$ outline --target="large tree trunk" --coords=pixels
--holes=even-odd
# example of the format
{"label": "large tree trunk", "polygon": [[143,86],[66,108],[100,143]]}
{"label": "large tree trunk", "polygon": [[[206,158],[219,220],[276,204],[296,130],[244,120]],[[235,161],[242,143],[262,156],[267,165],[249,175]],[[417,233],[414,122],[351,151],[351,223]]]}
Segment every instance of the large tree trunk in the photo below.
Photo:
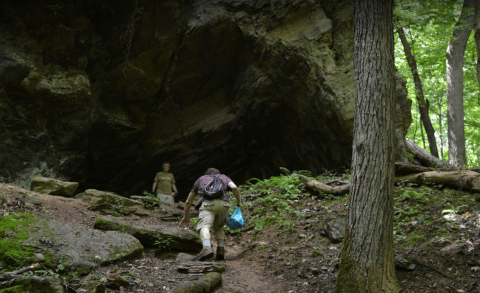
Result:
{"label": "large tree trunk", "polygon": [[429,101],[424,99],[424,94],[421,80],[417,69],[417,65],[409,44],[407,40],[402,26],[397,27],[397,31],[403,45],[405,54],[410,68],[413,76],[416,92],[416,96],[419,106],[420,113],[421,119],[425,129],[429,143],[430,149],[431,154],[436,157],[439,158],[435,136],[435,131],[431,122],[429,114]]}
{"label": "large tree trunk", "polygon": [[395,77],[393,41],[393,0],[357,0],[355,4],[354,27],[355,108],[353,153],[352,160],[352,184],[345,240],[337,279],[335,292],[400,292],[401,288],[396,276],[394,261],[393,238],[393,199],[394,165]]}
{"label": "large tree trunk", "polygon": [[[477,63],[476,61],[477,80],[480,88],[480,0],[475,0],[475,5],[474,14],[475,12],[474,19],[474,36],[476,47]],[[480,105],[480,94],[478,94],[478,99]]]}
{"label": "large tree trunk", "polygon": [[[401,163],[395,163],[395,173],[397,176],[394,180],[394,184],[408,183],[412,183],[420,185],[425,184],[433,184],[452,187],[455,187],[462,191],[467,191],[472,193],[476,193],[480,192],[480,170],[473,169],[469,170],[443,171],[435,171],[426,167]],[[302,175],[298,175],[300,179],[309,189],[320,192],[320,194],[326,194],[341,195],[349,193],[351,188],[351,184],[347,184],[339,186],[333,187],[318,181],[309,179]]]}
{"label": "large tree trunk", "polygon": [[432,171],[415,174],[412,174],[401,177],[395,177],[395,184],[404,183],[414,183],[419,185],[427,183],[428,184],[435,184],[439,186],[441,185],[453,187],[457,187],[461,191],[467,191],[472,193],[476,193],[480,192],[480,173],[474,171],[466,170],[461,170],[457,171],[448,171],[446,172]]}
{"label": "large tree trunk", "polygon": [[447,51],[447,72],[446,76],[447,82],[448,137],[449,149],[449,162],[453,165],[466,165],[465,137],[464,130],[463,84],[463,62],[466,45],[470,34],[472,30],[472,26],[474,18],[474,0],[465,0],[462,8],[462,12],[450,39]]}

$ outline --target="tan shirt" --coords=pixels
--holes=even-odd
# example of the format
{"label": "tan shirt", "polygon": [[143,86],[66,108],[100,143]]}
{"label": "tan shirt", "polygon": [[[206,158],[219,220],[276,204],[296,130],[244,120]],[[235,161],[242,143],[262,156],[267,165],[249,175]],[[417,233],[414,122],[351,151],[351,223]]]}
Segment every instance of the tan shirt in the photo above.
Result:
{"label": "tan shirt", "polygon": [[157,182],[156,191],[156,193],[171,195],[172,193],[172,185],[176,183],[175,182],[174,175],[171,173],[160,172],[156,174],[154,181]]}

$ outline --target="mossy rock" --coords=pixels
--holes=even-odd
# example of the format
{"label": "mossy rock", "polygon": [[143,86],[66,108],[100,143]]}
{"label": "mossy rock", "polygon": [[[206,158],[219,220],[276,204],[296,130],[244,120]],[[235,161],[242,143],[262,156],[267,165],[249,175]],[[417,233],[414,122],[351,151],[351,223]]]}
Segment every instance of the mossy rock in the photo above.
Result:
{"label": "mossy rock", "polygon": [[194,281],[190,281],[181,283],[178,287],[173,290],[172,293],[208,293],[222,284],[222,277],[220,273],[216,272],[212,272],[207,274],[198,280]]}
{"label": "mossy rock", "polygon": [[70,197],[75,197],[75,192],[79,185],[79,182],[67,182],[51,178],[43,177],[39,176],[35,176],[31,184],[31,190],[39,193],[55,195]]}
{"label": "mossy rock", "polygon": [[96,229],[108,231],[117,231],[129,234],[138,239],[143,245],[156,246],[159,241],[164,249],[170,249],[194,251],[199,251],[202,247],[198,233],[190,230],[186,230],[179,227],[174,227],[155,225],[149,225],[124,221],[110,217],[100,217],[95,220],[94,228]]}
{"label": "mossy rock", "polygon": [[121,205],[127,207],[143,205],[141,202],[124,197],[118,195],[112,192],[108,192],[91,189],[87,189],[82,199],[84,201],[93,205],[107,204],[112,205]]}
{"label": "mossy rock", "polygon": [[14,215],[10,215],[0,219],[0,260],[5,261],[10,268],[16,268],[28,265],[38,260],[34,254],[43,254],[43,265],[55,269],[60,263],[64,266],[66,271],[75,272],[81,275],[87,274],[93,268],[99,265],[106,265],[118,261],[139,257],[143,251],[143,247],[139,241],[132,236],[113,231],[104,232],[88,229],[82,226],[63,223],[50,219],[44,219],[28,214],[21,213]]}

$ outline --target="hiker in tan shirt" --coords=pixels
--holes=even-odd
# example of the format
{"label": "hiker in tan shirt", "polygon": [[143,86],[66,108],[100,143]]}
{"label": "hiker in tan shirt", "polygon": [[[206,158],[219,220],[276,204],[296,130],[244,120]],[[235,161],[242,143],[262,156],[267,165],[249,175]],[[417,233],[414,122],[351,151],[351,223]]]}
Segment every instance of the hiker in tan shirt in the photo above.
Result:
{"label": "hiker in tan shirt", "polygon": [[[175,183],[174,175],[168,172],[171,165],[166,161],[163,165],[163,171],[156,174],[152,188],[152,192],[165,204],[174,205],[174,198],[178,193]],[[172,195],[172,188],[174,192]]]}

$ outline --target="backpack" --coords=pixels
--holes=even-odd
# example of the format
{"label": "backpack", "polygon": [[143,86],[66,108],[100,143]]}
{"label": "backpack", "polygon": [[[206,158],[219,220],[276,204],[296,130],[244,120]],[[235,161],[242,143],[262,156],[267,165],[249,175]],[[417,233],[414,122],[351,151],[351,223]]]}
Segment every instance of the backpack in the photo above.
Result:
{"label": "backpack", "polygon": [[207,200],[219,199],[219,198],[223,197],[225,188],[224,185],[223,181],[214,175],[211,177],[213,177],[211,181],[210,181],[204,186],[202,194],[204,199]]}

